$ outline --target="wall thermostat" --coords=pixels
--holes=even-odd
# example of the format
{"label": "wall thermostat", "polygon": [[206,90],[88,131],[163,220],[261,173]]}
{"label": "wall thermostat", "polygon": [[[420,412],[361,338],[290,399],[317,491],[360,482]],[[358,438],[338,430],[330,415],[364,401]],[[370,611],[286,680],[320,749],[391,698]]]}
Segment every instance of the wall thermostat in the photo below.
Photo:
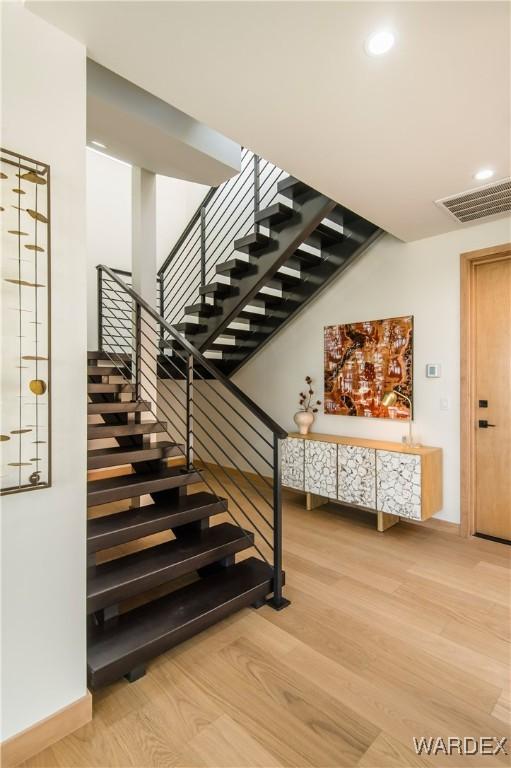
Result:
{"label": "wall thermostat", "polygon": [[441,373],[441,368],[440,364],[435,364],[431,363],[426,365],[426,377],[431,378],[436,378],[440,377]]}

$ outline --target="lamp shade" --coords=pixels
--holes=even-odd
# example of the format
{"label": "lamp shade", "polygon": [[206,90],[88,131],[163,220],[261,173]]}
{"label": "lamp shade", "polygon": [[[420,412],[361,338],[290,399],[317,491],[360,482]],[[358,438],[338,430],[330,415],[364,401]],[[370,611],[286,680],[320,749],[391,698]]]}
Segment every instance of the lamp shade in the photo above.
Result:
{"label": "lamp shade", "polygon": [[383,406],[387,408],[395,405],[397,401],[397,396],[396,391],[392,390],[386,392],[383,397],[381,402]]}

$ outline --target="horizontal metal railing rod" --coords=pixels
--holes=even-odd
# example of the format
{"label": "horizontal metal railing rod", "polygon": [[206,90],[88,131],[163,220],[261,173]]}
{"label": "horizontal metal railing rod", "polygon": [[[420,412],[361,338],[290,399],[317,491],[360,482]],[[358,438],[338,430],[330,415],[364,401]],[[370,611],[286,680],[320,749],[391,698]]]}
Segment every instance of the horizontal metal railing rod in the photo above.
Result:
{"label": "horizontal metal railing rod", "polygon": [[200,217],[200,212],[202,207],[208,204],[218,189],[217,187],[211,187],[206,194],[204,198],[192,216],[189,223],[176,243],[160,268],[158,274],[164,273],[168,266],[172,261],[175,255],[179,250],[196,220]]}
{"label": "horizontal metal railing rod", "polygon": [[178,342],[195,360],[227,389],[233,397],[237,399],[274,434],[281,439],[287,437],[287,432],[261,409],[256,403],[243,392],[207,359],[183,336],[178,332],[163,318],[136,292],[121,280],[106,265],[98,265],[98,268],[105,272],[137,303],[161,326],[167,331],[172,338]]}

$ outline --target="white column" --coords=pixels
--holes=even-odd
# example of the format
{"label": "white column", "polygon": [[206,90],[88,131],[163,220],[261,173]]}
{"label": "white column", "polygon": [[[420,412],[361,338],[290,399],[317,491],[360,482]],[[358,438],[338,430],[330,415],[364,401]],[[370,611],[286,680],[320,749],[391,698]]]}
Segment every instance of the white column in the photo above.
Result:
{"label": "white column", "polygon": [[[133,166],[132,174],[132,287],[153,309],[157,310],[157,292],[156,285],[157,263],[156,238],[156,177],[154,173]],[[143,310],[141,316],[141,326],[142,362],[140,374],[140,398],[151,402],[153,414],[157,413],[156,403],[157,381],[157,359],[158,327],[156,322]]]}

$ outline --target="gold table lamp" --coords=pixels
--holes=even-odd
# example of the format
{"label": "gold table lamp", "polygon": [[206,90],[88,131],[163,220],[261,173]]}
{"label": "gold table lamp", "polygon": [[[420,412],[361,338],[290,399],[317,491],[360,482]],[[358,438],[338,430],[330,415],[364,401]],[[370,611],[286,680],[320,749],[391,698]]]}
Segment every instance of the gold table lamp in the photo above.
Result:
{"label": "gold table lamp", "polygon": [[393,389],[388,391],[384,393],[382,400],[382,405],[387,408],[391,407],[395,405],[399,397],[403,398],[409,405],[410,410],[409,427],[408,441],[408,445],[413,446],[412,427],[412,404],[410,399],[406,396],[397,390]]}

